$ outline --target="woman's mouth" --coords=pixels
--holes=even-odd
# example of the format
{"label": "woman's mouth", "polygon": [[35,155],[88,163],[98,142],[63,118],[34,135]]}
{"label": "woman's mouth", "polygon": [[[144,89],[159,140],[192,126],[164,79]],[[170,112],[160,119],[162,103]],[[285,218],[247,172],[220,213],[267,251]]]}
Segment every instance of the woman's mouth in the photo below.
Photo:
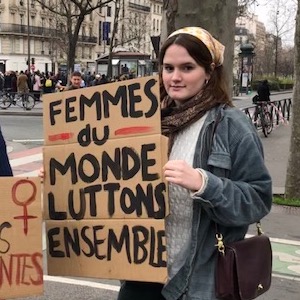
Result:
{"label": "woman's mouth", "polygon": [[184,88],[184,86],[171,86],[171,89],[175,89],[175,90]]}

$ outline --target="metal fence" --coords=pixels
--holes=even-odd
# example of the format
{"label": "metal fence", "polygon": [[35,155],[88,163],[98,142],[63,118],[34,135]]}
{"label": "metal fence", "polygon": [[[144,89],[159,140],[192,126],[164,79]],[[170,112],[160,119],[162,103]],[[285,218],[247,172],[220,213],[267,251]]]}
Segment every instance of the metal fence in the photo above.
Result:
{"label": "metal fence", "polygon": [[[274,101],[270,101],[269,108],[269,110],[272,116],[273,122],[274,124],[279,125],[279,123],[290,120],[292,107],[292,98],[288,98]],[[241,109],[249,118],[252,122],[253,123],[255,123],[255,116],[257,116],[259,107],[257,105],[253,104],[254,105]]]}

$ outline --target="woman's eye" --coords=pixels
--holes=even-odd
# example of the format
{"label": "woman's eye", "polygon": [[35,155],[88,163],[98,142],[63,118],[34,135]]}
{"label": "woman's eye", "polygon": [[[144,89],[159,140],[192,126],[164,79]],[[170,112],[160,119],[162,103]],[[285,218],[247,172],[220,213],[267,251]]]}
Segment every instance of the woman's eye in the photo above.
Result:
{"label": "woman's eye", "polygon": [[165,69],[168,73],[169,72],[173,71],[174,68],[171,66],[164,66],[164,71]]}
{"label": "woman's eye", "polygon": [[189,71],[193,70],[193,66],[184,66],[183,70],[185,71]]}

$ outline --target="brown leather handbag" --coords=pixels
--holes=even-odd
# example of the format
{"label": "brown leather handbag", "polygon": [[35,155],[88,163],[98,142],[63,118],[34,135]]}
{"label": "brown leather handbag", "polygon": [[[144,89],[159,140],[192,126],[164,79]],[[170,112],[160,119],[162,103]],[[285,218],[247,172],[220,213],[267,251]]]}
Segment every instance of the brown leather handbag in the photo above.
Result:
{"label": "brown leather handbag", "polygon": [[255,236],[236,242],[230,243],[226,245],[223,242],[223,238],[221,234],[216,233],[218,252],[217,265],[215,283],[216,281],[216,296],[218,299],[229,300],[249,300],[254,299],[264,293],[270,288],[272,272],[272,250],[270,241],[268,237],[262,233],[259,221],[257,224],[258,234]]}

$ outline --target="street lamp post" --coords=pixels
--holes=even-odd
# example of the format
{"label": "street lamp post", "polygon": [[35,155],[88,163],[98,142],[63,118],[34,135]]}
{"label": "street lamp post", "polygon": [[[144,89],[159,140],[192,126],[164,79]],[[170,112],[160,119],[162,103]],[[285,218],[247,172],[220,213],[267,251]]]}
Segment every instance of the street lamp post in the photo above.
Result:
{"label": "street lamp post", "polygon": [[252,44],[248,43],[246,44],[241,45],[239,55],[241,59],[241,70],[240,75],[241,73],[240,84],[240,91],[241,95],[244,91],[247,95],[248,94],[250,86],[251,86],[253,71],[253,58],[255,55],[254,51],[253,53],[254,47]]}
{"label": "street lamp post", "polygon": [[28,45],[27,43],[28,49],[28,73],[30,73],[31,66],[30,57],[30,31],[29,33],[30,25],[30,16],[29,11],[30,13],[29,6],[29,1],[31,0],[27,0],[27,39]]}
{"label": "street lamp post", "polygon": [[[30,28],[30,13],[29,4],[30,0],[27,0],[27,42],[28,52],[27,56],[28,72],[30,73],[31,68],[30,59]],[[20,3],[21,6],[23,6],[25,1],[21,0]]]}

